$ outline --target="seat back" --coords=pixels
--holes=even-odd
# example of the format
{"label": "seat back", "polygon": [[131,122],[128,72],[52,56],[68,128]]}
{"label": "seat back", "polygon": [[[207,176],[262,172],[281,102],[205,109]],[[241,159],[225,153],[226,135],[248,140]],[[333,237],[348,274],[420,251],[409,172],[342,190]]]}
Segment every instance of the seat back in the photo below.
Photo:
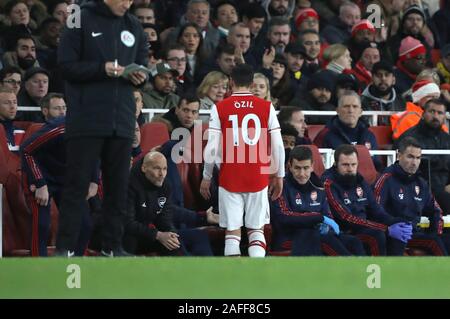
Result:
{"label": "seat back", "polygon": [[378,174],[376,170],[372,159],[369,151],[365,145],[355,145],[356,149],[358,153],[358,173],[360,173],[364,178],[367,183],[371,185],[374,183],[377,178],[377,174]]}
{"label": "seat back", "polygon": [[143,153],[144,154],[148,153],[153,147],[163,144],[169,140],[169,133],[167,127],[164,123],[158,122],[150,122],[143,125],[141,129],[141,141],[140,145]]}
{"label": "seat back", "polygon": [[310,139],[311,141],[315,141],[314,140],[319,133],[325,126],[326,125],[318,124],[316,125],[308,125],[307,130],[307,135]]}

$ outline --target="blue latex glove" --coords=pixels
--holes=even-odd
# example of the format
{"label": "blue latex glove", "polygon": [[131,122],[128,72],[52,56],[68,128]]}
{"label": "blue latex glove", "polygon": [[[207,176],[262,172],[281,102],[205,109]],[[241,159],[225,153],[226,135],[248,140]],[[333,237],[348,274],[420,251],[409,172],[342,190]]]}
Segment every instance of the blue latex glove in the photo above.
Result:
{"label": "blue latex glove", "polygon": [[389,236],[405,243],[407,243],[408,240],[412,238],[412,225],[404,222],[399,222],[388,227],[388,232]]}
{"label": "blue latex glove", "polygon": [[323,222],[324,223],[332,228],[336,234],[337,235],[339,235],[340,231],[339,226],[334,220],[326,216],[323,216],[324,219]]}
{"label": "blue latex glove", "polygon": [[328,225],[324,223],[320,223],[319,225],[319,229],[320,235],[324,235],[328,234],[329,230],[329,226]]}

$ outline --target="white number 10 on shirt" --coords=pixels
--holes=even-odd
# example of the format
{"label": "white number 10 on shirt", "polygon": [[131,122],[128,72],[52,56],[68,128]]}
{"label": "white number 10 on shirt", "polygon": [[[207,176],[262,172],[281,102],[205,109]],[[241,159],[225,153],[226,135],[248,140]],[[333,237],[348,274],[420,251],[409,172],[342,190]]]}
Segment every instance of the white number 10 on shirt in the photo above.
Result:
{"label": "white number 10 on shirt", "polygon": [[[261,133],[261,123],[259,117],[255,114],[250,113],[245,115],[243,119],[241,124],[242,136],[244,143],[250,145],[256,145],[260,137]],[[235,114],[229,115],[229,119],[232,123],[233,135],[233,146],[239,146],[239,129],[238,116]],[[251,120],[254,122],[255,128],[254,126],[255,132],[254,137],[250,139],[248,132],[248,125]]]}

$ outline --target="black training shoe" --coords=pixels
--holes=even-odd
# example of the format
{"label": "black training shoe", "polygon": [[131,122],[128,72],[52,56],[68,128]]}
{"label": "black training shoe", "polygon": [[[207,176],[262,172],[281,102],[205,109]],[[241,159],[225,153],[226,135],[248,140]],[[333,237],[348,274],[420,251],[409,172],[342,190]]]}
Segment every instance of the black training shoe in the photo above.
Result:
{"label": "black training shoe", "polygon": [[101,257],[134,257],[134,255],[128,253],[122,248],[117,248],[119,249],[107,250],[102,250],[101,253]]}
{"label": "black training shoe", "polygon": [[53,257],[63,257],[70,258],[75,256],[75,252],[70,250],[64,249],[56,249],[53,255]]}

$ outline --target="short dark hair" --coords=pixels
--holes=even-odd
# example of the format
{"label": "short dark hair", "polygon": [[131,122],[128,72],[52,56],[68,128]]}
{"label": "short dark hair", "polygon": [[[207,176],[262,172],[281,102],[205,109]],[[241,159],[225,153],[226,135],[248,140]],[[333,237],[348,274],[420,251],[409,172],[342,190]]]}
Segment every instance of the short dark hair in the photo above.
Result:
{"label": "short dark hair", "polygon": [[275,26],[279,26],[288,25],[291,30],[291,26],[288,19],[280,16],[275,16],[271,18],[268,25],[268,32],[271,32],[273,27]]}
{"label": "short dark hair", "polygon": [[222,6],[226,5],[230,5],[234,7],[238,16],[239,16],[239,12],[235,2],[234,1],[226,0],[220,0],[215,6],[212,13],[212,19],[215,20],[219,17],[217,16],[218,12],[218,9]]}
{"label": "short dark hair", "polygon": [[64,99],[64,95],[62,93],[58,93],[53,92],[49,93],[43,97],[39,104],[40,104],[41,109],[45,108],[49,108],[51,99],[56,98]]}
{"label": "short dark hair", "polygon": [[264,9],[260,4],[256,3],[250,3],[242,9],[241,12],[242,17],[245,17],[249,19],[249,20],[255,18],[266,18],[266,13]]}
{"label": "short dark hair", "polygon": [[302,30],[298,35],[298,41],[301,43],[303,43],[303,39],[304,35],[309,34],[314,34],[318,36],[320,40],[320,36],[319,34],[316,30],[310,29],[304,29],[306,30]]}
{"label": "short dark hair", "polygon": [[53,23],[60,24],[62,23],[57,19],[53,17],[49,17],[42,21],[38,29],[38,33],[41,34],[47,27]]}
{"label": "short dark hair", "polygon": [[408,147],[420,148],[421,149],[422,147],[418,140],[411,136],[409,136],[400,140],[399,144],[398,145],[398,152],[403,153],[405,152]]}
{"label": "short dark hair", "polygon": [[20,3],[26,4],[24,0],[10,0],[5,4],[3,8],[4,12],[6,15],[10,15],[11,12],[14,7]]}
{"label": "short dark hair", "polygon": [[17,50],[17,47],[20,39],[21,40],[26,39],[26,40],[29,39],[33,41],[34,45],[36,45],[36,42],[34,38],[30,34],[24,33],[22,33],[15,36],[14,49],[15,50]]}
{"label": "short dark hair", "polygon": [[302,111],[301,108],[293,106],[287,106],[281,108],[278,114],[278,119],[280,123],[287,123],[291,120],[293,113],[297,112]]}
{"label": "short dark hair", "polygon": [[215,51],[215,55],[216,59],[218,58],[224,53],[231,55],[234,55],[235,53],[235,46],[227,42],[220,44],[217,47]]}
{"label": "short dark hair", "polygon": [[428,107],[432,104],[444,105],[444,108],[446,108],[446,103],[443,99],[439,98],[432,98],[425,103],[423,107],[424,110],[428,109]]}
{"label": "short dark hair", "polygon": [[291,163],[293,159],[300,161],[307,160],[311,160],[312,163],[313,161],[313,156],[312,152],[310,148],[306,146],[296,146],[290,151],[289,156],[289,162]]}
{"label": "short dark hair", "polygon": [[21,75],[21,79],[22,77],[22,76],[21,72],[19,68],[15,66],[7,66],[0,70],[0,82],[1,82],[5,79],[7,75],[16,73]]}
{"label": "short dark hair", "polygon": [[354,145],[346,144],[342,144],[336,148],[334,155],[334,160],[337,165],[340,155],[342,154],[347,156],[355,153],[357,156],[358,158],[358,153],[356,148]]}
{"label": "short dark hair", "polygon": [[164,49],[163,54],[163,59],[166,60],[167,60],[168,56],[168,53],[173,50],[176,50],[185,51],[185,47],[181,44],[177,42],[178,43],[172,43],[170,44]]}
{"label": "short dark hair", "polygon": [[280,123],[281,135],[292,136],[296,137],[297,135],[298,137],[298,132],[296,128],[294,126],[287,122],[282,122],[284,123]]}
{"label": "short dark hair", "polygon": [[179,108],[181,107],[182,101],[184,101],[188,104],[192,103],[197,102],[200,104],[200,100],[196,94],[189,92],[188,92],[184,94],[180,97],[177,107]]}
{"label": "short dark hair", "polygon": [[231,72],[231,78],[233,81],[237,86],[246,87],[250,86],[253,82],[254,74],[254,70],[252,66],[248,64],[239,64],[233,68]]}

